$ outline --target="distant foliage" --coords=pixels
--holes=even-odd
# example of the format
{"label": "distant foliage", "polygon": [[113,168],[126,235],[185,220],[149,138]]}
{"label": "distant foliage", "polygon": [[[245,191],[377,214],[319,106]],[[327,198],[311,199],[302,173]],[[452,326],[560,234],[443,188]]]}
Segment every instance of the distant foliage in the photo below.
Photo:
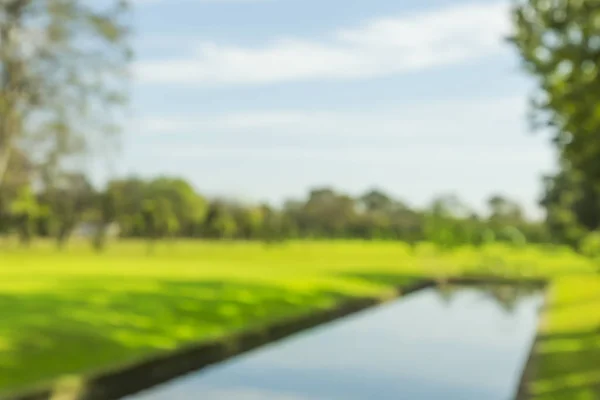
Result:
{"label": "distant foliage", "polygon": [[523,247],[527,244],[527,240],[525,236],[518,228],[511,226],[507,226],[501,232],[503,240],[504,241],[514,246],[519,247]]}
{"label": "distant foliage", "polygon": [[580,248],[581,253],[589,257],[594,258],[600,258],[600,232],[598,231],[587,234],[584,239],[581,241]]}
{"label": "distant foliage", "polygon": [[103,191],[96,191],[82,175],[65,176],[61,186],[36,192],[26,185],[18,190],[7,208],[0,202],[0,233],[17,233],[23,244],[29,243],[35,235],[55,238],[59,247],[63,247],[72,236],[82,234],[81,226],[85,226],[94,247],[101,252],[105,247],[115,225],[119,236],[127,238],[146,238],[151,251],[157,239],[200,238],[215,240],[257,240],[272,244],[288,239],[349,239],[401,241],[416,250],[418,242],[428,242],[443,251],[466,245],[479,246],[498,241],[520,246],[528,241],[540,242],[539,224],[526,220],[517,204],[499,196],[493,196],[488,218],[473,212],[455,196],[444,195],[438,197],[425,209],[413,208],[379,190],[373,190],[355,198],[328,188],[318,188],[310,191],[305,199],[287,201],[282,207],[277,208],[264,204],[247,204],[223,198],[207,199],[182,179],[162,177],[150,180],[131,178],[111,181]]}

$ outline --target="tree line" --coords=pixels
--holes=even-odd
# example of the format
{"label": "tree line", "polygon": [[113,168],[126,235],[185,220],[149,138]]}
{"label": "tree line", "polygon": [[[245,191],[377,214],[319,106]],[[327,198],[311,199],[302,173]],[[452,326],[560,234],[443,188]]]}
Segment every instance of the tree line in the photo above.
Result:
{"label": "tree line", "polygon": [[258,240],[273,242],[288,239],[336,239],[397,240],[411,243],[430,241],[444,247],[466,244],[478,245],[492,241],[504,241],[516,244],[548,241],[547,231],[541,222],[529,221],[518,204],[501,196],[492,196],[488,203],[488,212],[481,216],[468,208],[460,199],[452,195],[437,196],[429,206],[420,209],[412,207],[380,190],[371,190],[360,196],[354,197],[330,188],[317,188],[310,191],[304,199],[289,200],[279,207],[267,204],[248,204],[235,200],[220,198],[205,198],[183,179],[164,177],[146,180],[138,178],[114,179],[102,190],[96,190],[81,173],[64,174],[53,186],[37,191],[27,179],[0,194],[0,234],[17,236],[23,245],[28,245],[35,236],[54,238],[58,247],[64,247],[81,225],[94,226],[92,242],[99,251],[105,246],[108,227],[118,225],[120,237],[145,239],[151,242],[162,239],[197,238],[220,240]]}

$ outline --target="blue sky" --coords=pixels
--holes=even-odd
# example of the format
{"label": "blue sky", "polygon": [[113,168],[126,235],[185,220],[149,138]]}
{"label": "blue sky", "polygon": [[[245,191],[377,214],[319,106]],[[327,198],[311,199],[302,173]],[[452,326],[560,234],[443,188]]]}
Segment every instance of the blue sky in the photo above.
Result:
{"label": "blue sky", "polygon": [[553,155],[546,136],[529,134],[525,116],[531,81],[520,70],[515,52],[502,39],[510,29],[508,14],[509,0],[161,0],[134,0],[136,56],[131,118],[124,131],[121,154],[110,176],[171,174],[188,178],[202,193],[278,202],[285,198],[303,196],[310,187],[330,185],[355,195],[376,186],[415,205],[423,205],[438,193],[455,192],[478,208],[493,191],[521,200],[532,213],[541,188],[540,175],[553,169]]}

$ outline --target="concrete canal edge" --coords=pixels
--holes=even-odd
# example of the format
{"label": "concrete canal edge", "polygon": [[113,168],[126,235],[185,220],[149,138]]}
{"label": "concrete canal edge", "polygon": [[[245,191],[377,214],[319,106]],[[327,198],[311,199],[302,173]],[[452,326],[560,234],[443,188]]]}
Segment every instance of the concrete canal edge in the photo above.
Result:
{"label": "concrete canal edge", "polygon": [[536,358],[540,335],[547,321],[547,310],[550,303],[552,292],[551,284],[546,284],[545,287],[543,304],[542,304],[538,321],[534,340],[532,342],[527,359],[522,370],[520,380],[513,400],[527,400],[531,398],[532,394],[529,389],[529,385],[532,379],[535,375],[535,371],[537,362]]}
{"label": "concrete canal edge", "polygon": [[306,314],[282,319],[262,328],[246,330],[220,339],[189,345],[167,353],[156,355],[137,362],[85,375],[66,377],[24,392],[1,396],[1,400],[111,400],[134,394],[182,376],[300,332],[344,317],[380,304],[388,302],[423,289],[439,285],[513,285],[532,284],[536,286],[545,286],[545,281],[534,279],[512,279],[481,277],[455,277],[423,280],[397,289],[393,296],[354,298],[343,301],[330,308],[316,311]]}
{"label": "concrete canal edge", "polygon": [[220,339],[189,345],[167,353],[152,356],[146,359],[122,366],[84,375],[61,378],[55,381],[24,392],[0,396],[1,400],[109,400],[116,399],[142,391],[235,356],[303,331],[392,300],[398,297],[435,285],[434,280],[425,280],[399,288],[392,296],[360,298],[352,298],[337,304],[333,307],[279,320],[263,328],[246,330]]}

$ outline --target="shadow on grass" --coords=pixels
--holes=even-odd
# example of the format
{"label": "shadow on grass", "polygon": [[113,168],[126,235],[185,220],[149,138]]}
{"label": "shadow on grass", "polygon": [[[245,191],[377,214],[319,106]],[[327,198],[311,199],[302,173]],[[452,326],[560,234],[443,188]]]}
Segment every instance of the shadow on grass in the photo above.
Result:
{"label": "shadow on grass", "polygon": [[289,288],[249,283],[225,283],[216,281],[178,282],[139,281],[134,284],[112,280],[99,282],[85,281],[66,283],[58,293],[0,294],[0,392],[11,391],[52,379],[65,374],[87,372],[132,361],[140,357],[255,326],[260,326],[283,317],[287,317],[330,305],[340,299],[339,295],[317,290],[294,290]]}
{"label": "shadow on grass", "polygon": [[542,400],[600,399],[600,326],[599,329],[570,333],[543,334],[538,336],[529,375],[531,379],[526,385],[530,396],[523,398]]}
{"label": "shadow on grass", "polygon": [[565,302],[552,306],[553,310],[557,310],[576,307],[582,305],[587,305],[591,303],[598,303],[600,308],[600,294],[597,295],[579,298],[573,301]]}
{"label": "shadow on grass", "polygon": [[405,287],[427,279],[423,276],[400,274],[377,272],[372,273],[358,272],[345,272],[337,274],[340,276],[370,283],[375,283],[397,288]]}

